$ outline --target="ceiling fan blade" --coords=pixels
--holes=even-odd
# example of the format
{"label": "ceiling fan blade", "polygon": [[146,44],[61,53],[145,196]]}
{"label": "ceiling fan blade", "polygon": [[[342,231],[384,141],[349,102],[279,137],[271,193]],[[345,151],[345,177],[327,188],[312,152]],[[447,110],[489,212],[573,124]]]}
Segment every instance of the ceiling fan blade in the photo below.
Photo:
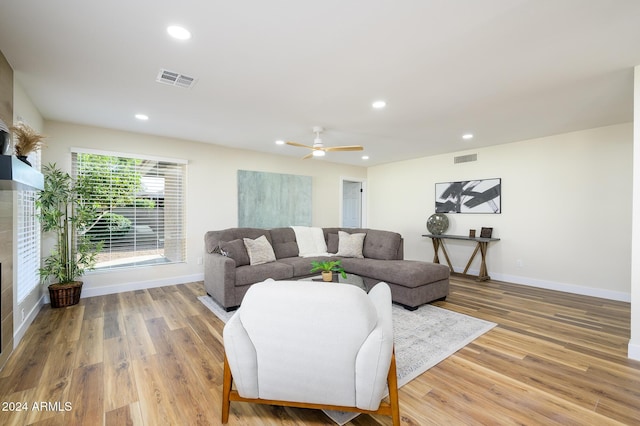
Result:
{"label": "ceiling fan blade", "polygon": [[311,149],[316,149],[312,146],[306,145],[295,142],[291,142],[287,141],[286,144],[293,146],[306,148]]}
{"label": "ceiling fan blade", "polygon": [[310,153],[305,156],[301,158],[304,159],[302,160],[308,159],[313,157],[313,153]]}
{"label": "ceiling fan blade", "polygon": [[325,148],[325,151],[360,151],[364,149],[362,146],[358,145],[353,145],[351,146],[343,146],[329,147]]}

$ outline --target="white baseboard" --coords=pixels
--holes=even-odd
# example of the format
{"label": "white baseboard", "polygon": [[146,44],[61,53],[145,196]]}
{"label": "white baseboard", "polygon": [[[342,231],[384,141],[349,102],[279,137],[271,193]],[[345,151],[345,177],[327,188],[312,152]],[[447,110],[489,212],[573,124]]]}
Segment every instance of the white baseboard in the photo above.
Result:
{"label": "white baseboard", "polygon": [[29,312],[25,317],[24,321],[14,330],[14,350],[24,336],[27,330],[34,320],[44,304],[49,302],[45,302],[45,295],[42,295],[38,301]]}
{"label": "white baseboard", "polygon": [[[540,288],[576,294],[624,302],[631,302],[631,294],[629,293],[614,291],[609,290],[564,283],[542,280],[526,277],[503,274],[495,273],[490,273],[491,278],[498,281],[502,281],[510,283]],[[477,275],[480,271],[471,269],[468,273]]]}
{"label": "white baseboard", "polygon": [[628,346],[628,358],[640,361],[640,343],[632,343],[631,340]]}
{"label": "white baseboard", "polygon": [[608,290],[571,284],[535,279],[523,277],[499,274],[492,274],[492,278],[501,281],[517,284],[576,294],[600,298],[625,302],[631,302],[631,294],[629,293]]}
{"label": "white baseboard", "polygon": [[[172,285],[182,284],[204,280],[204,273],[196,274],[183,276],[171,277],[159,280],[158,279],[142,281],[114,284],[116,285],[95,287],[84,286],[82,290],[81,297],[82,298],[114,294],[130,291],[167,286]],[[45,297],[45,303],[51,303],[47,293]]]}

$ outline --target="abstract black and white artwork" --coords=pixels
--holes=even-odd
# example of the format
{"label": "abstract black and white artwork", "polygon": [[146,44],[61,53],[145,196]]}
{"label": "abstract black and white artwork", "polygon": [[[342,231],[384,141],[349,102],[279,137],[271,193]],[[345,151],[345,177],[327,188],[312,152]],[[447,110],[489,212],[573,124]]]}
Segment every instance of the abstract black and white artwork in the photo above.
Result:
{"label": "abstract black and white artwork", "polygon": [[501,178],[495,178],[493,179],[473,180],[456,182],[436,183],[435,188],[435,209],[436,213],[501,213]]}

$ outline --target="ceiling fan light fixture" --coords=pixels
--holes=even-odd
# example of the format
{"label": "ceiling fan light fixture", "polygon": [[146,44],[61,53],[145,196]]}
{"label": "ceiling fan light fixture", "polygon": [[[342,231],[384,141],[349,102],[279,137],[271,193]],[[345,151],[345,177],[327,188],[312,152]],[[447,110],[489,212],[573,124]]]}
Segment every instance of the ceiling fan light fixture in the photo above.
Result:
{"label": "ceiling fan light fixture", "polygon": [[313,146],[302,144],[295,142],[289,141],[284,143],[288,145],[305,148],[311,150],[311,152],[301,158],[308,159],[315,157],[325,157],[327,150],[332,152],[337,151],[337,152],[344,151],[361,151],[365,148],[359,145],[354,145],[336,146],[324,147],[324,146],[320,137],[320,134],[324,128],[316,126],[312,129],[315,134]]}

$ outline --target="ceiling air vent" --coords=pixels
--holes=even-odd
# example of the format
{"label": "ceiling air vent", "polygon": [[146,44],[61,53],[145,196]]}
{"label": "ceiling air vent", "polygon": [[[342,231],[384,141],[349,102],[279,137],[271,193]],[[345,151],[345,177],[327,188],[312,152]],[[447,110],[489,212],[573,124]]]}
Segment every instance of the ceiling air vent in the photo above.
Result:
{"label": "ceiling air vent", "polygon": [[185,88],[190,88],[194,85],[196,81],[194,77],[187,76],[183,74],[163,69],[161,69],[156,79],[157,82],[169,85]]}
{"label": "ceiling air vent", "polygon": [[469,162],[477,161],[477,154],[467,154],[469,155],[465,155],[454,157],[454,164],[464,163]]}

